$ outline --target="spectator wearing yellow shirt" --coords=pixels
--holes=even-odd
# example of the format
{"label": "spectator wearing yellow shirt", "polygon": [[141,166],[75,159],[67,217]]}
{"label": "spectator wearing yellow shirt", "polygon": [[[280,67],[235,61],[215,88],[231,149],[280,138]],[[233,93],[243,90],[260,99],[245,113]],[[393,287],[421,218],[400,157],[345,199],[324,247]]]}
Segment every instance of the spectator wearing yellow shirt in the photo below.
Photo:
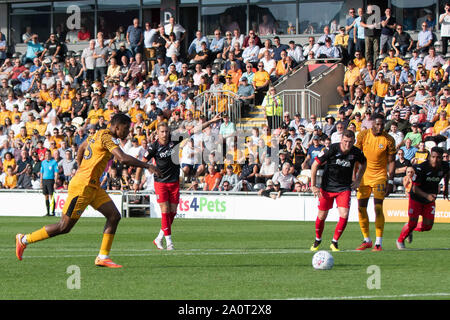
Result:
{"label": "spectator wearing yellow shirt", "polygon": [[76,91],[73,87],[72,89],[71,86],[70,82],[66,81],[64,84],[64,87],[62,91],[61,90],[61,95],[63,98],[65,93],[69,93],[69,98],[73,100],[73,98],[74,100],[76,95]]}
{"label": "spectator wearing yellow shirt", "polygon": [[387,57],[383,59],[382,63],[386,63],[388,65],[388,69],[391,71],[393,71],[394,70],[396,66],[402,66],[406,63],[405,62],[404,60],[400,58],[395,56],[395,51],[392,47],[388,52],[388,56]]}
{"label": "spectator wearing yellow shirt", "polygon": [[12,119],[12,112],[7,109],[6,108],[6,104],[2,101],[0,99],[0,125],[5,125],[5,119],[7,118]]}
{"label": "spectator wearing yellow shirt", "polygon": [[264,70],[264,65],[262,62],[258,62],[257,66],[258,70],[254,73],[253,81],[252,83],[255,90],[255,105],[261,105],[262,102],[268,89],[270,82],[270,76],[268,72]]}
{"label": "spectator wearing yellow shirt", "polygon": [[367,67],[367,62],[365,58],[362,54],[361,51],[355,51],[355,57],[353,60],[354,64],[361,70]]}
{"label": "spectator wearing yellow shirt", "polygon": [[[362,122],[362,116],[360,112],[356,112],[353,119],[349,122],[355,125],[355,129],[358,134],[361,130]],[[363,114],[365,114],[364,112]]]}
{"label": "spectator wearing yellow shirt", "polygon": [[17,174],[16,176],[13,172],[13,168],[11,166],[7,166],[6,171],[6,175],[4,184],[4,188],[9,189],[15,189],[17,186]]}
{"label": "spectator wearing yellow shirt", "polygon": [[40,90],[38,96],[38,104],[42,103],[43,102],[47,102],[50,98],[50,92],[48,89],[46,84],[45,83],[41,83]]}
{"label": "spectator wearing yellow shirt", "polygon": [[442,131],[449,126],[449,122],[447,116],[447,112],[443,110],[444,111],[440,111],[439,116],[439,118],[435,123],[433,127],[433,135],[439,135],[441,131]]}
{"label": "spectator wearing yellow shirt", "polygon": [[14,119],[18,116],[21,120],[22,116],[22,112],[19,111],[19,108],[17,104],[16,103],[13,107],[13,112],[12,110],[11,116],[12,118],[10,119]]}
{"label": "spectator wearing yellow shirt", "polygon": [[426,69],[424,67],[422,63],[419,63],[417,66],[416,77],[416,81],[417,83],[420,79],[421,81],[421,76],[424,72],[426,74],[426,78],[424,79],[428,79],[429,77],[429,71]]}
{"label": "spectator wearing yellow shirt", "polygon": [[343,84],[337,87],[337,91],[340,96],[343,97],[350,93],[350,100],[353,101],[354,99],[355,88],[359,85],[362,81],[360,73],[360,70],[355,64],[352,60],[350,62],[349,60],[347,71],[345,72]]}
{"label": "spectator wearing yellow shirt", "polygon": [[136,100],[133,107],[128,111],[129,116],[131,117],[131,121],[135,124],[137,120],[136,119],[137,114],[141,114],[143,119],[143,120],[147,119],[147,115],[143,109],[139,100]]}
{"label": "spectator wearing yellow shirt", "polygon": [[450,114],[450,105],[445,97],[442,96],[440,99],[440,103],[436,112],[436,114],[440,114],[441,111],[444,111],[448,114],[446,115]]}
{"label": "spectator wearing yellow shirt", "polygon": [[53,135],[52,135],[49,140],[51,145],[51,142],[55,142],[56,147],[59,148],[61,147],[61,141],[64,140],[64,136],[60,135],[59,129],[58,128],[54,128],[53,131]]}
{"label": "spectator wearing yellow shirt", "polygon": [[23,127],[21,127],[19,132],[15,137],[16,141],[18,139],[20,139],[22,143],[25,143],[27,139],[28,141],[32,137],[27,134],[27,130],[25,126]]}
{"label": "spectator wearing yellow shirt", "polygon": [[103,113],[103,118],[104,116],[105,121],[109,123],[113,115],[115,114],[114,105],[111,101],[108,101],[106,104],[106,108]]}
{"label": "spectator wearing yellow shirt", "polygon": [[58,97],[57,96],[55,91],[53,90],[52,89],[49,93],[49,98],[46,103],[51,102],[52,106],[53,109],[58,110],[60,106],[61,102],[61,99]]}
{"label": "spectator wearing yellow shirt", "polygon": [[57,110],[57,115],[59,118],[70,117],[71,117],[72,109],[72,98],[70,98],[70,94],[67,90],[66,92],[63,92],[63,99],[61,100],[59,108]]}
{"label": "spectator wearing yellow shirt", "polygon": [[40,115],[36,117],[35,126],[36,131],[37,129],[40,136],[44,136],[47,129],[47,124],[42,121],[42,117]]}
{"label": "spectator wearing yellow shirt", "polygon": [[275,71],[275,74],[278,78],[287,74],[289,69],[287,58],[287,52],[284,50],[282,50],[280,54],[281,58],[277,63]]}
{"label": "spectator wearing yellow shirt", "polygon": [[441,76],[440,80],[441,79],[444,77],[444,71],[441,67],[439,63],[436,63],[432,68],[429,73],[429,79],[432,81],[436,80],[437,77],[436,72],[438,72]]}
{"label": "spectator wearing yellow shirt", "polygon": [[16,162],[14,157],[12,153],[10,152],[6,152],[4,156],[3,165],[3,172],[7,173],[7,168],[11,166],[13,173],[16,168]]}
{"label": "spectator wearing yellow shirt", "polygon": [[372,87],[372,92],[375,96],[375,107],[379,107],[382,103],[383,99],[386,95],[388,91],[389,83],[385,80],[384,73],[380,71],[378,73],[378,78],[374,83]]}
{"label": "spectator wearing yellow shirt", "polygon": [[100,104],[99,100],[94,100],[92,104],[93,105],[93,109],[88,112],[88,114],[87,119],[89,120],[89,124],[90,124],[94,125],[98,123],[98,117],[101,115],[103,115],[104,110],[100,108]]}
{"label": "spectator wearing yellow shirt", "polygon": [[335,46],[341,46],[346,49],[347,49],[348,45],[349,36],[345,31],[345,27],[343,26],[339,28],[339,33],[335,36],[334,45]]}

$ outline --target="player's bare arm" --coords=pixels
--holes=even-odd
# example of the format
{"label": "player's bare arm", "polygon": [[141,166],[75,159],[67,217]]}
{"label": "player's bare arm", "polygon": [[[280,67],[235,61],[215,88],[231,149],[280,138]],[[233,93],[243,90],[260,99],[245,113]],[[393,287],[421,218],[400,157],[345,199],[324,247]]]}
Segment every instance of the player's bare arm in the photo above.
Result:
{"label": "player's bare arm", "polygon": [[86,148],[88,144],[87,139],[79,146],[76,158],[78,168],[80,167],[84,154]]}
{"label": "player's bare arm", "polygon": [[353,181],[351,185],[352,190],[356,190],[359,186],[361,182],[361,180],[367,167],[367,161],[363,163],[361,163],[357,162],[357,169],[354,180]]}
{"label": "player's bare arm", "polygon": [[319,188],[316,185],[316,177],[319,166],[324,164],[320,164],[316,161],[314,161],[311,167],[311,190],[313,193],[315,197],[321,197],[321,193]]}
{"label": "player's bare arm", "polygon": [[393,178],[395,174],[395,155],[393,154],[389,154],[388,157],[388,179],[385,194],[386,197],[391,193],[393,192]]}
{"label": "player's bare arm", "polygon": [[151,172],[158,176],[161,174],[159,169],[152,165],[146,162],[141,161],[125,153],[119,148],[114,148],[111,152],[115,157],[118,161],[129,166],[132,166],[140,168],[145,168],[149,170]]}

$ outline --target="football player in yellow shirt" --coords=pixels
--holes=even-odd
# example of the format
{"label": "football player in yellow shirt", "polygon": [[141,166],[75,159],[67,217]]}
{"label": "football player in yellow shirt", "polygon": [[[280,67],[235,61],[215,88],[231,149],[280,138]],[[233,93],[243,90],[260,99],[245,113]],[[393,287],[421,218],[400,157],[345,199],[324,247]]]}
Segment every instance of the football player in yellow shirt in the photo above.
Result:
{"label": "football player in yellow shirt", "polygon": [[367,159],[367,167],[357,192],[359,219],[360,226],[364,239],[363,243],[355,250],[365,250],[373,246],[369,230],[369,220],[367,210],[368,201],[372,193],[374,198],[375,214],[376,241],[373,251],[381,251],[385,219],[384,221],[383,204],[384,198],[392,192],[395,169],[395,156],[396,152],[395,141],[387,132],[383,130],[385,120],[383,115],[376,113],[373,117],[373,124],[372,128],[360,132],[355,146],[362,150]]}
{"label": "football player in yellow shirt", "polygon": [[118,268],[123,267],[115,263],[109,258],[109,254],[117,227],[121,217],[120,213],[106,191],[100,187],[100,178],[113,155],[121,163],[131,166],[146,168],[157,175],[161,174],[154,166],[143,162],[124,153],[114,140],[119,139],[126,139],[130,130],[131,120],[126,114],[117,114],[112,118],[110,129],[100,130],[81,144],[77,156],[78,169],[75,175],[69,183],[67,200],[63,209],[61,220],[55,224],[47,225],[40,229],[28,234],[16,234],[16,257],[22,261],[23,253],[27,245],[69,232],[78,221],[86,207],[90,205],[104,215],[106,219],[100,251],[95,260],[95,265],[112,268]]}

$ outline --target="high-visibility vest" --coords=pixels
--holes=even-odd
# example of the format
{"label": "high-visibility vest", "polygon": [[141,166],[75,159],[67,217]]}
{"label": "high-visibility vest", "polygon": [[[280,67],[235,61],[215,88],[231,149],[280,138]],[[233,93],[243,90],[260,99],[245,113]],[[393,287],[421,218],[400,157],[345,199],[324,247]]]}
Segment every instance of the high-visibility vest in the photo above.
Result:
{"label": "high-visibility vest", "polygon": [[267,116],[282,116],[283,110],[282,102],[280,98],[278,96],[274,98],[273,96],[269,95],[266,96],[267,102],[265,107],[266,115]]}

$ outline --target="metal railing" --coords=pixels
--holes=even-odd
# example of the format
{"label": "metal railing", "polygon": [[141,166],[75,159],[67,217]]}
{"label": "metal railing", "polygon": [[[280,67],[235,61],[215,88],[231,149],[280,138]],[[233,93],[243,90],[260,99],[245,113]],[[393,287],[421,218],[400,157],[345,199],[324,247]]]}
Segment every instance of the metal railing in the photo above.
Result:
{"label": "metal railing", "polygon": [[[300,114],[302,118],[309,119],[310,114],[315,114],[318,118],[322,118],[321,96],[315,92],[311,90],[307,89],[300,89],[298,90],[284,90],[276,94],[275,98],[279,98],[281,101],[283,112],[283,114],[288,111],[291,117],[296,114]],[[282,120],[282,116],[280,117],[276,117],[273,124],[275,128],[281,127]],[[273,111],[272,114],[276,114]]]}
{"label": "metal railing", "polygon": [[208,119],[212,117],[218,113],[227,113],[229,117],[231,122],[238,123],[241,119],[241,107],[239,102],[237,98],[237,94],[231,91],[225,90],[208,90],[201,93],[194,98],[194,103],[195,109],[201,111]]}

